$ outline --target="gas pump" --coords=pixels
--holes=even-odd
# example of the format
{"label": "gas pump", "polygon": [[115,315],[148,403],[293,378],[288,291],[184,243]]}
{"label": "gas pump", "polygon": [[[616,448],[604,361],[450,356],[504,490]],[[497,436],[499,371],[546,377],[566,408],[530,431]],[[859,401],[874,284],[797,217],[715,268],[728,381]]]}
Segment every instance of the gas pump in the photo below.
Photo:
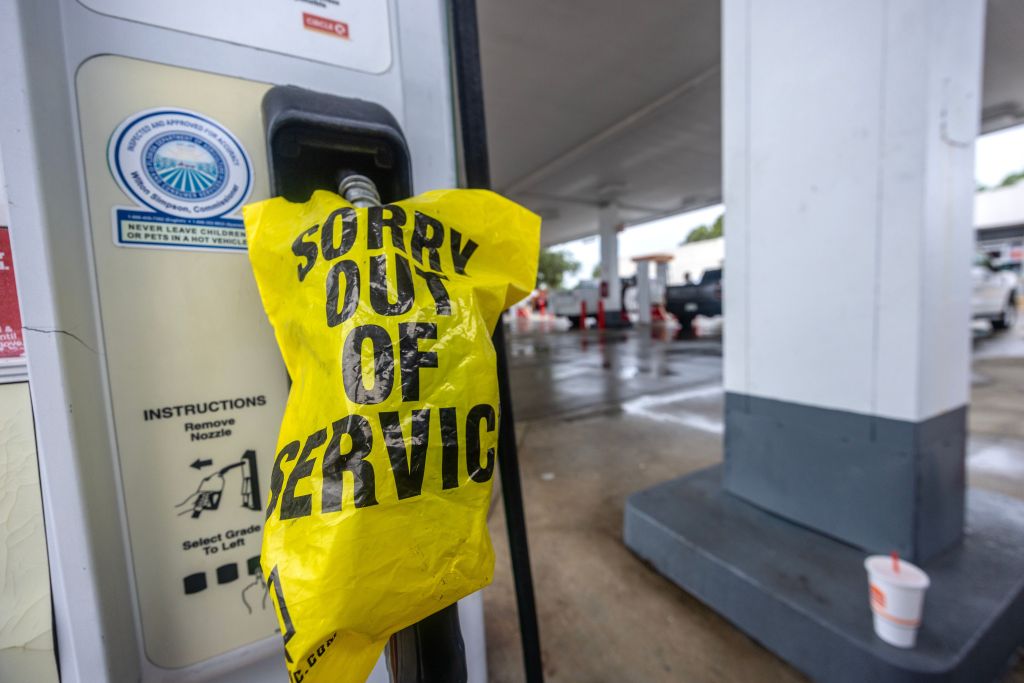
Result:
{"label": "gas pump", "polygon": [[[17,0],[0,5],[0,82],[6,104],[0,115],[0,152],[7,175],[37,439],[61,681],[282,681],[286,676],[268,589],[258,569],[263,510],[259,476],[272,470],[277,428],[289,385],[249,270],[240,206],[276,194],[299,201],[356,173],[371,180],[385,201],[459,183],[452,73],[479,99],[479,83],[452,69],[452,51],[475,50],[475,31],[443,2],[418,0],[235,0],[138,3],[130,0]],[[461,628],[468,681],[486,680],[481,600],[478,593],[459,603],[455,628]],[[514,508],[510,518],[521,610],[533,621],[524,527]],[[500,447],[502,472],[519,507],[511,418],[503,409]],[[472,146],[483,144],[473,121],[461,120],[467,169],[480,167]],[[416,651],[437,634],[419,633],[400,642],[402,651]],[[527,641],[540,673],[535,624]],[[383,660],[370,680],[387,680]]]}

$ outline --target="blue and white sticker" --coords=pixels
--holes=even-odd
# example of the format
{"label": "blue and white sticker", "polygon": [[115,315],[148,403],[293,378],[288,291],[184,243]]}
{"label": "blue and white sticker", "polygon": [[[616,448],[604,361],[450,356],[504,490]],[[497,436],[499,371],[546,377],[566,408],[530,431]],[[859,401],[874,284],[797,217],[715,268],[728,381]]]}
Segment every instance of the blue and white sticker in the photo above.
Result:
{"label": "blue and white sticker", "polygon": [[226,127],[213,119],[196,112],[181,109],[157,108],[136,113],[121,123],[112,134],[108,147],[108,164],[117,183],[140,206],[114,209],[114,240],[118,245],[180,249],[245,250],[244,224],[233,214],[246,201],[252,189],[252,163],[244,147]]}

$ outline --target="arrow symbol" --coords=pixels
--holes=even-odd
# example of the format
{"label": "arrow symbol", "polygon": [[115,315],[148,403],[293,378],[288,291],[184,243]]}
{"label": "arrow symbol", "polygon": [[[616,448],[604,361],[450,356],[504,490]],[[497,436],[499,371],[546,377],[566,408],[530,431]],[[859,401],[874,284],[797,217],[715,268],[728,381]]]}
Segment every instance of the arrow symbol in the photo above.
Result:
{"label": "arrow symbol", "polygon": [[198,458],[190,464],[190,467],[199,470],[204,467],[212,465],[213,463],[211,459],[202,460]]}

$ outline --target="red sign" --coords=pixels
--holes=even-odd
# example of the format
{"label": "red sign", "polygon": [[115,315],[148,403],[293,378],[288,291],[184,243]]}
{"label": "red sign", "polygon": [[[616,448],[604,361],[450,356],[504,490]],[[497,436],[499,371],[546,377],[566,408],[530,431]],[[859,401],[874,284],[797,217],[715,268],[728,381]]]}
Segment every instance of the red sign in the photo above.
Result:
{"label": "red sign", "polygon": [[8,228],[0,225],[0,358],[16,358],[24,355],[24,345],[22,333],[22,325],[16,287]]}
{"label": "red sign", "polygon": [[305,28],[316,31],[329,34],[340,38],[349,39],[349,28],[347,23],[307,13],[303,13],[303,24]]}

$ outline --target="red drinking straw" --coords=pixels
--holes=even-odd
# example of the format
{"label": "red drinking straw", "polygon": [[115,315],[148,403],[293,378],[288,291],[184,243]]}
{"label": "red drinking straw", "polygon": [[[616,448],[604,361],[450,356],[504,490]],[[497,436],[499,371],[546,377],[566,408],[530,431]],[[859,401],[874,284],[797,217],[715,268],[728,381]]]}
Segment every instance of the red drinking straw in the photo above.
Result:
{"label": "red drinking straw", "polygon": [[899,558],[897,551],[892,551],[891,555],[894,573],[899,573],[900,569]]}

